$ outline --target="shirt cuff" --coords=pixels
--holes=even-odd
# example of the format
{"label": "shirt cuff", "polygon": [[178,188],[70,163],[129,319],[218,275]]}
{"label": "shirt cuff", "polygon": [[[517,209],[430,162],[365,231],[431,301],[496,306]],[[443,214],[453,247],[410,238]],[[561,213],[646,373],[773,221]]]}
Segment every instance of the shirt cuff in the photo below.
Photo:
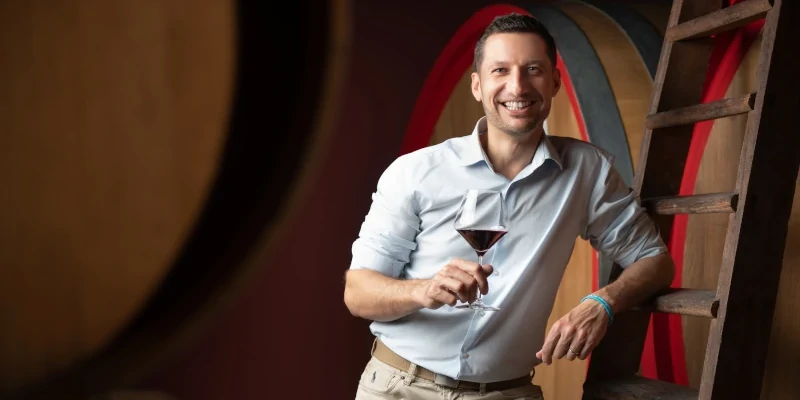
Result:
{"label": "shirt cuff", "polygon": [[402,270],[406,263],[402,261],[395,260],[391,258],[373,251],[354,249],[351,263],[349,268],[353,270],[364,269],[368,269],[373,270],[387,276],[396,278],[400,276]]}

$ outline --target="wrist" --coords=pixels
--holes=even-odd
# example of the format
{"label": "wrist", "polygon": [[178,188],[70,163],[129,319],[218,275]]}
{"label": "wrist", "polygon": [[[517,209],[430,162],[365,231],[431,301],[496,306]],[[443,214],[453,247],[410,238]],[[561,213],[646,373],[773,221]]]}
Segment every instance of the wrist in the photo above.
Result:
{"label": "wrist", "polygon": [[427,279],[417,279],[413,280],[410,280],[411,288],[410,293],[411,297],[410,300],[417,308],[421,309],[427,307],[427,298],[426,293],[431,282],[431,280]]}
{"label": "wrist", "polygon": [[596,304],[596,306],[603,310],[603,312],[608,318],[610,325],[614,319],[614,312],[609,302],[603,297],[597,294],[590,294],[581,299],[581,303],[588,302],[586,301]]}
{"label": "wrist", "polygon": [[612,295],[612,293],[607,290],[607,286],[595,292],[590,294],[599,297],[607,303],[610,307],[613,314],[617,314],[620,311],[618,302],[616,296]]}

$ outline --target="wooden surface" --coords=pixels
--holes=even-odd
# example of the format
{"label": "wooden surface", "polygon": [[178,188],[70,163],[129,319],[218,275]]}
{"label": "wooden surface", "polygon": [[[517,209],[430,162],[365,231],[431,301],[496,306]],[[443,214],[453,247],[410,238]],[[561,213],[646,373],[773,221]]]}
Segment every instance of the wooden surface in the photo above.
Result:
{"label": "wooden surface", "polygon": [[650,212],[654,214],[664,215],[687,214],[726,213],[733,213],[736,209],[738,195],[734,193],[704,193],[704,194],[677,196],[667,196],[658,198],[644,199],[640,203]]}
{"label": "wooden surface", "polygon": [[[609,81],[624,127],[634,169],[638,163],[644,128],[644,117],[646,116],[649,96],[652,90],[652,82],[646,67],[638,53],[625,34],[614,21],[596,9],[582,4],[566,2],[559,8],[578,24],[585,33],[602,64]],[[660,6],[661,14],[667,14],[668,7]]]}
{"label": "wooden surface", "polygon": [[657,312],[677,314],[691,316],[710,318],[715,318],[717,314],[719,303],[715,291],[698,289],[674,288],[656,297],[652,303],[647,305]]}
{"label": "wooden surface", "polygon": [[102,348],[127,324],[161,282],[197,218],[209,190],[222,149],[233,88],[234,55],[234,22],[231,1],[214,1],[168,3],[121,0],[109,2],[84,1],[44,4],[26,1],[0,2],[0,73],[3,77],[0,89],[0,183],[4,194],[0,198],[0,367],[0,393],[69,367]]}
{"label": "wooden surface", "polygon": [[[800,243],[800,180],[795,185],[795,193],[784,253],[783,267],[774,317],[761,398],[765,400],[800,398],[800,384],[793,373],[800,365],[800,312],[797,307],[800,276],[800,248],[794,244]],[[722,214],[704,214],[688,216],[684,257],[683,286],[710,289],[716,289],[729,216]],[[703,154],[694,190],[697,193],[729,192],[735,189],[739,158],[730,156],[740,154],[747,118],[746,114],[715,120]],[[684,346],[689,385],[698,389],[711,321],[705,318],[683,317]],[[760,35],[748,51],[725,96],[730,97],[743,96],[756,90],[755,76],[761,39]]]}
{"label": "wooden surface", "polygon": [[659,33],[662,37],[666,34],[666,29],[669,17],[669,12],[670,6],[668,3],[664,4],[655,4],[652,2],[641,1],[643,2],[626,2],[626,6],[631,8],[648,20],[651,24]]}
{"label": "wooden surface", "polygon": [[[716,290],[726,231],[730,215],[725,214],[688,215],[685,239],[683,270],[683,286]],[[694,192],[699,193],[731,192],[735,190],[738,165],[744,131],[748,115],[736,115],[714,121],[698,169]],[[684,317],[682,322],[686,365],[690,386],[698,388],[701,376],[702,366],[711,321],[703,318]],[[756,89],[755,80],[755,73],[761,41],[759,36],[747,52],[724,97],[731,98],[750,93]]]}
{"label": "wooden surface", "polygon": [[[3,184],[13,189],[0,198],[3,219],[13,221],[2,229],[4,275],[2,279],[3,369],[0,396],[4,399],[81,399],[138,383],[191,342],[279,249],[274,246],[287,218],[300,212],[296,205],[317,171],[319,154],[326,149],[347,54],[349,2],[316,2],[313,13],[290,13],[298,18],[286,27],[263,23],[271,11],[245,2],[195,2],[165,6],[120,0],[110,3],[83,2],[66,7],[40,7],[20,1],[2,3],[3,49],[9,49],[3,102],[1,122],[9,124],[3,137]],[[287,74],[264,55],[263,38],[291,35],[292,41],[275,41],[270,49],[298,62],[291,79],[274,79]],[[280,92],[286,117],[265,119],[264,95]]]}
{"label": "wooden surface", "polygon": [[645,124],[648,129],[654,129],[682,125],[692,124],[703,121],[721,118],[746,113],[752,110],[756,94],[754,93],[712,102],[661,112],[648,117]]}
{"label": "wooden surface", "polygon": [[430,141],[431,145],[440,143],[447,139],[471,134],[477,122],[484,114],[483,108],[481,103],[475,100],[471,91],[471,76],[472,69],[465,72],[463,76],[454,89],[438,120]]}
{"label": "wooden surface", "polygon": [[800,398],[800,382],[796,373],[800,367],[800,302],[800,245],[800,187],[800,177],[799,175],[795,187],[792,213],[790,217],[783,262],[783,268],[778,289],[778,296],[774,314],[761,396],[761,400],[782,399],[793,399]]}
{"label": "wooden surface", "polygon": [[662,381],[652,380],[639,377],[624,379],[602,382],[598,382],[587,385],[584,400],[697,400],[697,391],[692,389]]}
{"label": "wooden surface", "polygon": [[744,0],[725,8],[682,23],[674,27],[668,29],[666,36],[668,40],[675,41],[699,38],[709,36],[718,33],[732,30],[738,27],[744,26],[751,22],[759,19],[763,19],[771,7],[772,0]]}
{"label": "wooden surface", "polygon": [[[700,39],[695,41],[684,43],[671,43],[665,42],[653,88],[653,94],[647,115],[699,104],[709,56],[711,49],[711,41]],[[649,129],[645,131],[640,162],[633,188],[643,198],[671,195],[677,194],[692,134],[692,126],[675,126],[654,131]],[[668,26],[672,27],[679,23],[708,13],[720,7],[716,2],[676,0],[672,9],[681,10],[671,15]],[[662,234],[669,235],[672,218],[660,219]]]}
{"label": "wooden surface", "polygon": [[[761,380],[751,380],[755,376],[763,376],[782,266],[784,249],[800,157],[800,140],[795,130],[796,118],[790,110],[795,108],[800,85],[789,68],[800,26],[794,22],[800,15],[798,2],[776,0],[766,19],[757,74],[757,98],[754,110],[748,115],[747,128],[742,147],[736,189],[740,194],[740,203],[734,218],[729,221],[717,292],[721,302],[718,317],[712,322],[709,335],[717,340],[709,340],[701,385],[699,389],[701,399],[746,398],[756,398],[762,390]],[[739,382],[735,387],[729,382]]]}

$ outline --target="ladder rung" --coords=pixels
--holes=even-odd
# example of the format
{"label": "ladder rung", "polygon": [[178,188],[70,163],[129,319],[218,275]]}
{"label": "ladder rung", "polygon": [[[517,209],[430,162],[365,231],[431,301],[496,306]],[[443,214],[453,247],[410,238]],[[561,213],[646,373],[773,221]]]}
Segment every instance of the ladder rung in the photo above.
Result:
{"label": "ladder rung", "polygon": [[707,194],[676,196],[670,196],[647,199],[642,200],[642,205],[654,214],[663,215],[688,214],[721,213],[732,213],[736,211],[738,199],[738,194],[734,193],[712,193]]}
{"label": "ladder rung", "polygon": [[650,400],[654,399],[663,400],[698,400],[698,391],[684,386],[661,381],[653,380],[637,376],[632,378],[597,381],[587,381],[584,385],[584,389],[583,400]]}
{"label": "ladder rung", "polygon": [[646,129],[656,129],[681,125],[687,125],[703,121],[727,117],[745,113],[752,111],[755,103],[756,93],[752,93],[747,95],[696,105],[685,107],[658,113],[648,116],[645,123]]}
{"label": "ladder rung", "polygon": [[658,312],[691,316],[711,318],[716,318],[719,305],[719,301],[715,291],[709,290],[678,288],[674,288],[667,293],[657,296],[652,304],[648,305]]}
{"label": "ladder rung", "polygon": [[772,7],[772,0],[746,0],[708,14],[677,25],[667,30],[666,36],[667,40],[674,41],[704,37],[717,33],[734,29],[745,25],[753,21],[763,18]]}

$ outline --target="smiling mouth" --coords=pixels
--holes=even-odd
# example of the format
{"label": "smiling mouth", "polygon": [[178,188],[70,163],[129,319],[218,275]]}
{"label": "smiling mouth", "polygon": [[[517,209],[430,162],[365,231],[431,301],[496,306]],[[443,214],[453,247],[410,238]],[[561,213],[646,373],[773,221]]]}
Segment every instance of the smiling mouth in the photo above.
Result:
{"label": "smiling mouth", "polygon": [[534,103],[531,101],[511,101],[507,102],[503,102],[501,104],[509,110],[514,111],[521,111],[526,109],[532,105]]}

